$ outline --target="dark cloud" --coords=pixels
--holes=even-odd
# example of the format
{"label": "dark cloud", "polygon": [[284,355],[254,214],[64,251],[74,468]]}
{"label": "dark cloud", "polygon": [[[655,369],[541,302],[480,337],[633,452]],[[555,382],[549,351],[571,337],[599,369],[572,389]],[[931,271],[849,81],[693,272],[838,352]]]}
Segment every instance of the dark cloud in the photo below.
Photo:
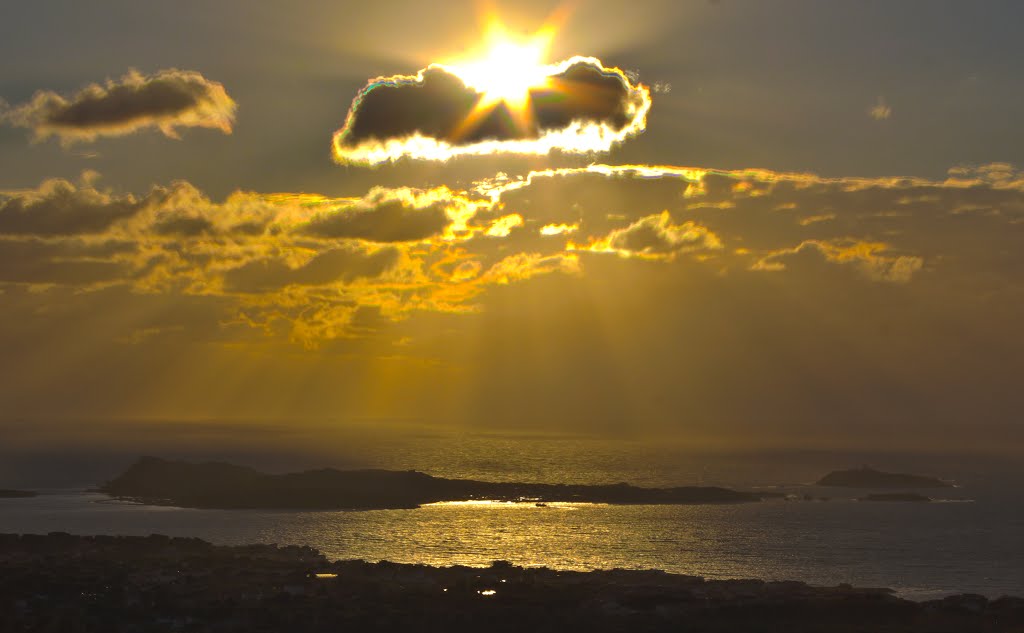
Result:
{"label": "dark cloud", "polygon": [[55,179],[45,182],[39,189],[21,192],[0,193],[0,235],[23,235],[56,236],[101,233],[118,220],[132,216],[139,208],[138,202],[131,196],[111,196],[88,186],[79,187],[66,180]]}
{"label": "dark cloud", "polygon": [[247,293],[260,293],[276,290],[290,285],[317,286],[339,281],[347,282],[361,278],[377,277],[396,264],[399,254],[396,249],[390,248],[370,252],[353,247],[329,250],[319,253],[302,266],[293,268],[279,260],[257,260],[227,272],[223,278],[228,291]]}
{"label": "dark cloud", "polygon": [[57,284],[81,286],[105,282],[123,281],[129,272],[129,267],[111,258],[116,255],[132,250],[132,245],[114,242],[95,244],[89,244],[76,240],[67,240],[57,243],[34,239],[21,240],[0,238],[0,282],[26,284]]}
{"label": "dark cloud", "polygon": [[[206,218],[200,217],[169,217],[160,220],[154,224],[153,229],[154,233],[161,236],[171,236],[194,237],[213,232],[214,228],[213,222]],[[261,227],[253,227],[252,231],[256,231]]]}
{"label": "dark cloud", "polygon": [[[366,140],[383,141],[407,137],[417,133],[437,139],[451,139],[453,132],[470,112],[479,98],[479,94],[464,85],[460,79],[444,69],[433,67],[425,70],[420,81],[384,81],[371,84],[359,95],[353,105],[350,119],[342,139],[343,147],[356,147]],[[485,134],[499,122],[484,121],[480,134]],[[474,135],[463,140],[470,142],[479,137]]]}
{"label": "dark cloud", "polygon": [[121,136],[146,128],[156,128],[169,137],[177,138],[176,127],[201,127],[218,129],[227,134],[231,133],[236,106],[221,84],[207,79],[197,72],[171,69],[147,76],[133,70],[118,80],[108,80],[104,85],[92,84],[67,98],[49,90],[37,92],[30,102],[7,110],[0,118],[13,125],[32,129],[40,140],[56,135],[62,142],[91,141],[100,136]]}
{"label": "dark cloud", "polygon": [[[345,126],[336,133],[334,141],[335,158],[340,162],[377,163],[405,156],[440,159],[464,153],[495,153],[505,151],[542,154],[554,149],[569,151],[605,151],[614,143],[643,130],[650,99],[648,89],[633,85],[622,71],[603,67],[597,59],[576,58],[562,64],[548,79],[547,85],[530,90],[530,115],[525,122],[502,101],[489,110],[473,112],[485,95],[468,86],[449,68],[437,65],[429,67],[415,76],[398,76],[373,80],[353,101]],[[574,124],[580,127],[564,139],[543,143],[539,141],[550,134],[570,130]],[[535,148],[523,143],[538,141]]]}
{"label": "dark cloud", "polygon": [[379,242],[402,242],[423,240],[441,232],[450,223],[443,202],[439,201],[422,208],[415,207],[408,200],[390,199],[366,208],[350,207],[316,217],[305,227],[304,232],[312,236],[326,238],[356,238]]}

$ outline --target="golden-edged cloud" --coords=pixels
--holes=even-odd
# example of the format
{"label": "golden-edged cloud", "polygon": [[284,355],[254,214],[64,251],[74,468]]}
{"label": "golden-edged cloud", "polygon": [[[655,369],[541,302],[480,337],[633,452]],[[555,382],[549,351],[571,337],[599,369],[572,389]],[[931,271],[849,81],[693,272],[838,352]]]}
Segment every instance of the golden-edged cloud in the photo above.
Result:
{"label": "golden-edged cloud", "polygon": [[496,251],[466,255],[464,245],[478,238],[492,243],[523,222],[518,216],[491,213],[492,202],[448,189],[376,188],[358,198],[332,198],[311,194],[261,194],[238,191],[219,203],[184,181],[156,188],[143,195],[119,194],[98,188],[91,177],[80,182],[49,180],[34,189],[0,192],[0,282],[37,288],[68,287],[87,294],[117,285],[137,294],[208,298],[220,310],[233,303],[234,312],[219,316],[226,323],[240,323],[291,338],[310,346],[327,339],[351,336],[361,330],[349,325],[359,312],[369,310],[386,319],[401,320],[418,311],[465,312],[476,310],[471,301],[489,285],[507,283],[562,269],[560,256],[510,256]]}
{"label": "golden-edged cloud", "polygon": [[923,267],[923,258],[915,256],[890,254],[890,245],[879,242],[873,242],[851,239],[840,239],[830,241],[808,240],[794,247],[773,251],[755,263],[750,269],[764,271],[779,271],[786,270],[786,260],[816,254],[833,263],[855,265],[868,277],[877,281],[896,283],[906,283],[911,281],[913,275]]}
{"label": "golden-edged cloud", "polygon": [[12,125],[31,129],[38,140],[56,137],[64,144],[93,141],[99,137],[123,136],[145,129],[156,129],[171,138],[178,138],[178,128],[192,127],[213,128],[230,135],[237,106],[220,83],[209,80],[197,71],[167,69],[148,76],[132,70],[117,80],[110,79],[103,84],[92,84],[67,97],[51,91],[40,91],[28,102],[0,113],[0,119]]}
{"label": "golden-edged cloud", "polygon": [[666,210],[661,213],[644,217],[624,228],[614,230],[606,236],[592,240],[588,245],[577,245],[570,242],[568,249],[573,250],[587,250],[593,252],[615,253],[623,257],[633,257],[652,260],[672,260],[680,253],[691,252],[699,250],[716,250],[722,247],[721,242],[715,234],[705,227],[692,221],[675,224],[670,213]]}
{"label": "golden-edged cloud", "polygon": [[[209,310],[208,320],[228,328],[252,329],[315,346],[331,339],[365,336],[385,324],[407,321],[422,313],[470,314],[487,308],[490,289],[543,277],[590,278],[616,269],[631,270],[620,279],[658,278],[670,286],[691,275],[706,274],[715,279],[742,279],[752,287],[791,287],[794,293],[819,293],[821,284],[843,287],[885,287],[896,293],[923,283],[951,281],[964,300],[970,291],[985,297],[1016,284],[1024,261],[1018,247],[1024,230],[1024,179],[1009,165],[953,169],[948,180],[831,178],[757,170],[723,171],[665,166],[593,166],[537,172],[519,180],[501,176],[468,189],[373,188],[362,197],[334,198],[313,194],[264,194],[239,191],[218,202],[188,183],[176,183],[136,195],[103,190],[91,176],[78,183],[50,179],[34,189],[0,192],[0,285],[45,293],[61,287],[81,298],[118,286],[131,297],[172,297]],[[139,327],[188,335],[188,322],[158,322]],[[607,280],[608,292],[625,291]],[[638,268],[631,260],[652,262]]]}
{"label": "golden-edged cloud", "polygon": [[543,155],[555,151],[579,153],[604,151],[644,131],[651,102],[650,92],[644,85],[634,85],[622,70],[606,67],[596,58],[576,57],[559,63],[540,67],[521,99],[493,92],[502,90],[480,86],[472,77],[481,74],[465,67],[435,64],[414,74],[375,78],[354,99],[343,127],[333,135],[333,156],[338,163],[374,165],[406,158],[429,160],[446,160],[456,156],[506,153]]}
{"label": "golden-edged cloud", "polygon": [[297,266],[290,266],[285,259],[274,259],[266,258],[254,259],[238,267],[227,270],[224,275],[224,286],[227,291],[254,294],[281,289],[290,286],[323,286],[338,282],[348,282],[356,279],[378,277],[397,263],[399,252],[393,248],[368,249],[350,244],[319,251],[307,261]]}
{"label": "golden-edged cloud", "polygon": [[410,189],[374,189],[363,199],[340,205],[327,204],[325,209],[317,212],[301,230],[307,235],[324,238],[356,238],[377,242],[409,242],[425,240],[443,233],[457,222],[463,221],[468,209],[454,201],[459,198],[446,188],[442,187],[427,191],[418,191]]}
{"label": "golden-edged cloud", "polygon": [[116,195],[99,191],[89,186],[79,187],[69,181],[61,179],[46,180],[38,189],[6,193],[0,192],[0,235],[69,236],[104,232],[117,220],[129,217],[138,211],[138,201],[131,195]]}

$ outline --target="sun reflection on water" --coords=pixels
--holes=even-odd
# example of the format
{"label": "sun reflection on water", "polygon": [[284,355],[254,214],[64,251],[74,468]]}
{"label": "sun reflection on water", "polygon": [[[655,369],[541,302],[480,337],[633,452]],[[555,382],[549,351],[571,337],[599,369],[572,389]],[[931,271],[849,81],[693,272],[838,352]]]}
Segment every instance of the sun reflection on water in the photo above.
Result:
{"label": "sun reflection on water", "polygon": [[995,596],[1020,592],[1024,550],[1015,546],[1022,523],[1021,505],[982,495],[975,503],[873,505],[835,498],[829,503],[770,501],[749,504],[696,506],[603,506],[581,503],[550,503],[545,509],[533,499],[512,503],[490,500],[431,504],[412,510],[326,511],[311,512],[186,510],[133,504],[97,503],[105,498],[94,494],[52,495],[0,505],[0,518],[9,532],[39,533],[62,530],[72,533],[195,536],[221,544],[277,543],[315,546],[330,559],[387,560],[441,566],[464,565],[485,568],[500,560],[519,566],[576,570],[624,568],[653,569],[716,578],[799,579],[822,585],[890,586],[900,590],[939,592],[954,589]]}
{"label": "sun reflection on water", "polygon": [[544,502],[533,500],[510,501],[475,499],[476,500],[445,501],[423,504],[423,508],[474,508],[497,509],[543,509],[547,508],[567,510],[574,510],[582,508],[601,507],[609,505],[603,503],[581,502],[560,502],[556,501]]}

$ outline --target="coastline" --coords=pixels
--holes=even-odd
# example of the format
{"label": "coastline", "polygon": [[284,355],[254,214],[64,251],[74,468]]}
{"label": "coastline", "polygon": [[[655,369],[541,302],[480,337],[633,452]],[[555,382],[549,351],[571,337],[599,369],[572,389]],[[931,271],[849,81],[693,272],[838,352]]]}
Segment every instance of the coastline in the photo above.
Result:
{"label": "coastline", "polygon": [[[383,562],[332,561],[311,547],[266,545],[218,546],[196,538],[92,536],[52,533],[48,535],[0,535],[0,595],[7,601],[0,630],[30,630],[45,623],[56,627],[74,617],[88,631],[149,630],[274,630],[275,621],[295,631],[317,631],[339,626],[401,631],[419,621],[421,630],[475,630],[482,626],[498,630],[576,630],[605,631],[686,629],[701,631],[817,630],[844,631],[1009,631],[1024,628],[1024,598],[1006,597],[991,600],[971,593],[922,602],[901,599],[885,588],[817,587],[794,581],[714,580],[655,571],[613,570],[578,572],[518,567],[501,560],[486,568],[458,566],[441,567]],[[143,626],[158,620],[168,626],[162,629]]]}
{"label": "coastline", "polygon": [[[155,533],[181,537],[198,537],[217,544],[277,543],[313,546],[332,559],[387,560],[410,564],[487,566],[494,560],[507,560],[518,565],[580,571],[615,568],[650,569],[722,579],[798,580],[825,587],[846,583],[857,586],[894,588],[897,596],[918,601],[973,592],[994,599],[1002,595],[1024,595],[1019,552],[1005,545],[996,546],[968,528],[971,522],[1005,516],[997,535],[1001,544],[1012,543],[1014,514],[984,498],[977,503],[867,504],[848,499],[822,503],[773,501],[740,505],[653,506],[558,504],[537,508],[534,503],[464,503],[429,505],[416,510],[338,511],[257,510],[203,510],[132,504],[94,493],[50,491],[34,499],[0,500],[0,531],[37,534],[64,531],[76,534],[144,536]],[[947,553],[942,559],[932,558],[937,547]],[[917,537],[908,541],[903,535],[909,531]],[[387,529],[385,539],[372,536]]]}

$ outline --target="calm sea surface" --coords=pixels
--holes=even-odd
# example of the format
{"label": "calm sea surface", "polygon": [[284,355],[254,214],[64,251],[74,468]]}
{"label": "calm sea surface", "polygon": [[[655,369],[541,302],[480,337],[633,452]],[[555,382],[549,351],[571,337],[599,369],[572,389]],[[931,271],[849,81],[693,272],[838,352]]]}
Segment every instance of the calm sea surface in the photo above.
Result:
{"label": "calm sea surface", "polygon": [[944,501],[929,503],[872,503],[853,500],[859,492],[798,485],[848,463],[816,464],[835,459],[827,456],[695,458],[664,448],[587,440],[461,437],[398,442],[360,449],[358,458],[337,465],[419,469],[437,475],[499,480],[605,483],[625,480],[642,485],[722,484],[740,488],[780,488],[800,495],[829,496],[829,501],[778,500],[738,505],[672,506],[535,505],[498,503],[437,504],[413,510],[301,512],[287,511],[218,511],[157,507],[116,502],[101,495],[72,490],[52,490],[36,498],[0,500],[0,532],[102,534],[197,536],[220,544],[269,543],[310,545],[337,559],[387,560],[442,565],[486,565],[497,559],[517,564],[579,570],[606,568],[653,568],[714,578],[751,578],[892,587],[906,597],[922,599],[955,592],[1024,595],[1024,499],[1016,474],[961,460],[888,458],[910,470],[936,474],[956,480],[960,487],[928,493]]}

